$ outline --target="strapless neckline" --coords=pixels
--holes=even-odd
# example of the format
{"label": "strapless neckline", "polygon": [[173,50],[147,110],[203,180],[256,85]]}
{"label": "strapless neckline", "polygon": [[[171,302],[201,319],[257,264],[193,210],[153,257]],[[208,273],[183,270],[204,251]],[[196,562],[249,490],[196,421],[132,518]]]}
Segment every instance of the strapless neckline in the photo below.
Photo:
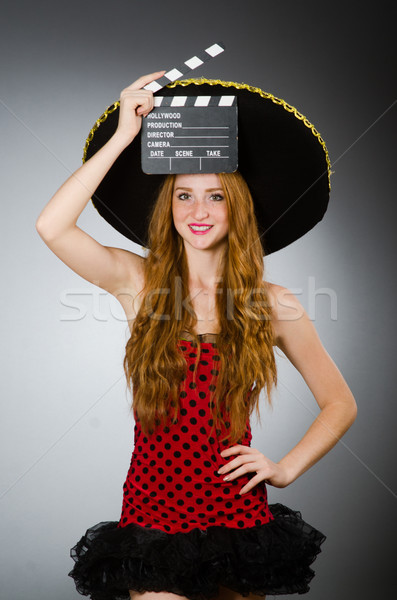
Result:
{"label": "strapless neckline", "polygon": [[[198,339],[199,337],[200,343],[215,343],[219,334],[220,333],[211,333],[207,333],[197,334]],[[179,339],[183,340],[184,341],[194,341],[192,335],[189,331],[185,330],[184,329],[181,333],[181,337]]]}

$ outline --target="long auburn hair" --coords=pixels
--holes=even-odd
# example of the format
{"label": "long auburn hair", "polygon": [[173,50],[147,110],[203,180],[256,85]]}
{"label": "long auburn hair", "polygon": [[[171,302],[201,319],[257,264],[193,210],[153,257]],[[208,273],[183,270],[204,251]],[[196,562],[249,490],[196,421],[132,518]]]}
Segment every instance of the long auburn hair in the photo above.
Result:
{"label": "long auburn hair", "polygon": [[[220,326],[216,344],[219,357],[216,385],[209,385],[212,430],[223,424],[230,432],[222,439],[229,439],[232,445],[243,438],[248,419],[255,407],[260,422],[259,397],[261,390],[265,390],[268,402],[272,407],[271,388],[277,385],[277,372],[273,347],[274,338],[267,282],[263,280],[264,270],[262,246],[259,237],[253,202],[248,186],[239,172],[219,175],[228,209],[228,241],[218,269],[219,275],[215,294],[217,316]],[[184,330],[189,330],[197,347],[196,368],[200,359],[200,340],[194,333],[197,317],[189,298],[188,279],[188,265],[183,240],[175,228],[172,215],[172,203],[175,175],[169,175],[165,179],[151,213],[148,231],[149,253],[144,263],[144,287],[141,293],[141,303],[128,340],[123,364],[128,387],[133,396],[131,409],[146,434],[152,434],[158,426],[177,422],[179,413],[179,395],[186,382],[187,363],[177,343]]]}

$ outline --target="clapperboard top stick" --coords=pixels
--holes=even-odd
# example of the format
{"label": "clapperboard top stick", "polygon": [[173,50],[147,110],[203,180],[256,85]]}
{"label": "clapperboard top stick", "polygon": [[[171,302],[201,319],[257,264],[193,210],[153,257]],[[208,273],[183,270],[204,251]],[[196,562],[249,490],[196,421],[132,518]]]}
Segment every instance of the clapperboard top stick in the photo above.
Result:
{"label": "clapperboard top stick", "polygon": [[191,72],[203,64],[222,53],[226,49],[222,42],[218,42],[205,49],[202,53],[195,55],[177,67],[175,67],[166,72],[161,78],[145,86],[144,89],[149,90],[155,93],[167,85],[177,80],[185,77]]}

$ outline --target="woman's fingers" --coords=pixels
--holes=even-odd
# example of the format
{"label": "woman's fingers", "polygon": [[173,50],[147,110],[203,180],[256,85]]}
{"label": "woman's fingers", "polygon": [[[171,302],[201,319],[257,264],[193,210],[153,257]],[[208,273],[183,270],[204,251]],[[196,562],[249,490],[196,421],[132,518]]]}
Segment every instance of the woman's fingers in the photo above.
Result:
{"label": "woman's fingers", "polygon": [[[141,116],[145,115],[146,116],[152,109],[154,105],[153,94],[150,90],[146,96],[146,93],[142,104],[136,111],[137,115]],[[142,90],[142,92],[144,91],[146,90]]]}
{"label": "woman's fingers", "polygon": [[258,474],[252,478],[246,485],[242,487],[238,493],[242,495],[246,493],[252,489],[259,483],[264,480],[262,478],[260,474]]}
{"label": "woman's fingers", "polygon": [[153,108],[154,101],[153,100],[153,92],[141,89],[137,90],[127,90],[123,90],[120,96],[120,101],[124,104],[128,104],[128,106],[136,108],[140,107],[144,107],[144,112],[149,109]]}
{"label": "woman's fingers", "polygon": [[255,469],[253,467],[253,463],[259,469],[262,465],[251,455],[245,455],[237,458],[220,468],[218,471],[219,474],[224,475],[223,479],[229,479],[237,477]]}
{"label": "woman's fingers", "polygon": [[129,86],[122,90],[120,97],[120,102],[119,121],[117,131],[118,135],[122,136],[126,143],[130,143],[138,133],[141,127],[142,116],[147,116],[154,106],[153,91],[143,89],[144,86],[162,76],[166,71],[162,70],[157,72],[145,75],[139,78]]}
{"label": "woman's fingers", "polygon": [[166,72],[167,71],[163,70],[161,71],[160,71],[149,74],[142,76],[139,78],[129,86],[125,89],[128,90],[137,90],[142,88],[146,85],[159,78],[163,76]]}

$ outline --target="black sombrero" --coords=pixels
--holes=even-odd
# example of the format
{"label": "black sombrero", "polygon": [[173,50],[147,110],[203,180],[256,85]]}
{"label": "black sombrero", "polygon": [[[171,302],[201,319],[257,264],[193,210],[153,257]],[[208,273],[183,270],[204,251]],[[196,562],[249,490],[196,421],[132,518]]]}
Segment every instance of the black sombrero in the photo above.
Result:
{"label": "black sombrero", "polygon": [[[315,226],[324,216],[329,200],[331,167],[325,143],[313,125],[293,107],[269,93],[248,85],[207,79],[188,79],[173,82],[154,95],[169,96],[226,95],[236,95],[238,108],[238,169],[247,182],[253,198],[264,253],[268,255],[288,245],[302,236]],[[101,216],[118,231],[137,244],[147,247],[147,230],[149,214],[165,175],[146,175],[141,168],[140,133],[122,153],[113,165],[95,192],[92,201]],[[119,102],[114,102],[96,122],[90,133],[85,145],[83,161],[89,160],[110,138],[118,126]]]}

